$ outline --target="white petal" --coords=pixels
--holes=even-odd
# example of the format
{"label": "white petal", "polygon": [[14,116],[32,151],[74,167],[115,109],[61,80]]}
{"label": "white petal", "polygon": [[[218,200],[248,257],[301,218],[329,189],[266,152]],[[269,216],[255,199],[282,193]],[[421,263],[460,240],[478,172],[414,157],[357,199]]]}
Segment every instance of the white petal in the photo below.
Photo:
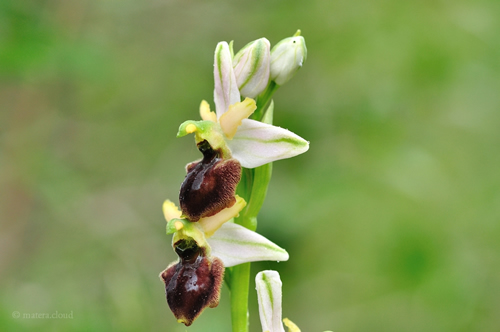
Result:
{"label": "white petal", "polygon": [[212,251],[212,255],[220,258],[223,262],[225,267],[229,267],[248,262],[261,261],[284,261],[288,260],[289,256],[287,252],[261,235],[237,224],[227,222],[220,227],[208,240],[210,246]]}
{"label": "white petal", "polygon": [[243,167],[249,168],[253,168],[278,160],[292,157],[307,151],[309,147],[309,143],[305,140],[292,132],[285,129],[253,120],[248,119],[244,119],[241,125],[232,140],[227,142],[233,156],[240,162]]}
{"label": "white petal", "polygon": [[240,96],[232,64],[232,58],[229,46],[226,42],[219,42],[216,48],[214,58],[214,80],[215,82],[214,99],[216,107],[217,118],[227,111],[230,105],[240,101]]}
{"label": "white petal", "polygon": [[276,332],[284,332],[282,321],[282,292],[281,288],[282,284],[280,278],[279,273],[275,271],[267,270],[258,273],[255,280],[258,298],[259,312],[262,328],[263,331]]}

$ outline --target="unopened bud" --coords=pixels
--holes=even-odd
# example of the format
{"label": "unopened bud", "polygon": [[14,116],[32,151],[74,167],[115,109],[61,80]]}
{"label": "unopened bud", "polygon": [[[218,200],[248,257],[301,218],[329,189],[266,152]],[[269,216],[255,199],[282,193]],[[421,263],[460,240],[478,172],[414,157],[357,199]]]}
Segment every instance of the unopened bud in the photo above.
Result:
{"label": "unopened bud", "polygon": [[294,76],[298,69],[300,69],[307,57],[307,52],[305,40],[300,34],[300,30],[298,30],[294,36],[284,39],[275,45],[271,51],[271,80],[275,81],[275,84],[282,85]]}
{"label": "unopened bud", "polygon": [[247,97],[254,98],[264,91],[267,86],[269,81],[270,65],[270,43],[266,38],[262,38],[251,42],[241,49],[233,58],[233,66],[237,84],[242,96]]}

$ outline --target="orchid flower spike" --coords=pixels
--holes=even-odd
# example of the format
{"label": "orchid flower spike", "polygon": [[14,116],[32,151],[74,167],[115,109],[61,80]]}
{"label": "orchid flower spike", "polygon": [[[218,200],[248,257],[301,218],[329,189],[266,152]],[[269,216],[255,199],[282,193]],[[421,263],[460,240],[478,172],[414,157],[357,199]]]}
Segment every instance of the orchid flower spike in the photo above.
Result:
{"label": "orchid flower spike", "polygon": [[223,159],[235,158],[244,168],[254,168],[278,160],[292,157],[305,152],[309,147],[309,143],[299,136],[285,129],[248,118],[256,109],[256,102],[249,97],[242,101],[233,67],[230,46],[225,42],[220,42],[216,48],[214,59],[214,73],[215,83],[214,98],[216,109],[216,113],[210,112],[210,106],[206,101],[202,101],[200,108],[201,121],[187,121],[181,124],[177,136],[181,137],[191,133],[195,133],[195,140],[198,145],[206,141],[210,147],[214,151]]}
{"label": "orchid flower spike", "polygon": [[289,256],[286,251],[262,236],[241,226],[228,221],[237,216],[247,203],[241,198],[236,195],[236,203],[229,208],[225,208],[213,216],[202,218],[197,222],[192,222],[182,217],[182,212],[169,200],[165,201],[163,205],[164,216],[167,221],[167,234],[173,234],[172,245],[179,258],[176,262],[171,263],[159,276],[164,282],[167,302],[177,321],[188,326],[197,318],[206,307],[214,308],[218,305],[225,267],[229,267],[248,262],[268,260],[281,261],[287,261]]}

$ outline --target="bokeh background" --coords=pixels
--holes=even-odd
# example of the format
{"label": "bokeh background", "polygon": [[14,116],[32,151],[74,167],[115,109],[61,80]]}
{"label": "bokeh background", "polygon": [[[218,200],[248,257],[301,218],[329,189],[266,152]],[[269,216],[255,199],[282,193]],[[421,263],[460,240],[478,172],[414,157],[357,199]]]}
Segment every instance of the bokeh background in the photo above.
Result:
{"label": "bokeh background", "polygon": [[[291,129],[312,143],[305,155],[276,163],[267,199],[260,216],[259,231],[290,252],[289,262],[253,264],[253,274],[262,269],[277,269],[282,275],[284,313],[305,331],[498,331],[500,324],[500,2],[492,0],[465,1],[329,0],[294,1],[108,0],[1,0],[0,13],[0,331],[230,331],[229,294],[224,286],[220,307],[207,310],[190,328],[177,324],[166,303],[158,273],[175,258],[160,207],[165,198],[176,200],[186,164],[200,157],[191,138],[175,139],[178,125],[186,119],[197,119],[200,99],[213,100],[213,51],[217,42],[234,40],[235,50],[264,35],[274,44],[301,28],[309,53],[304,68],[275,94],[275,124]],[[260,331],[255,292],[251,291],[251,331]],[[22,314],[55,313],[73,315],[67,319],[26,319]]]}

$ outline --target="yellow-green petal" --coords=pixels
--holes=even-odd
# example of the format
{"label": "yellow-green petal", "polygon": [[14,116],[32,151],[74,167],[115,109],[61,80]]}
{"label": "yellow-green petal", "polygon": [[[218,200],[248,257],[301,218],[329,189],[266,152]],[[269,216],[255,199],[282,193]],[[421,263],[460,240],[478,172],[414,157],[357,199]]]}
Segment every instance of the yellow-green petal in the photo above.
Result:
{"label": "yellow-green petal", "polygon": [[230,105],[228,111],[221,116],[219,120],[221,128],[225,135],[228,139],[232,139],[236,133],[238,128],[241,124],[243,119],[248,118],[255,110],[257,108],[255,100],[247,97],[244,101],[240,102]]}

